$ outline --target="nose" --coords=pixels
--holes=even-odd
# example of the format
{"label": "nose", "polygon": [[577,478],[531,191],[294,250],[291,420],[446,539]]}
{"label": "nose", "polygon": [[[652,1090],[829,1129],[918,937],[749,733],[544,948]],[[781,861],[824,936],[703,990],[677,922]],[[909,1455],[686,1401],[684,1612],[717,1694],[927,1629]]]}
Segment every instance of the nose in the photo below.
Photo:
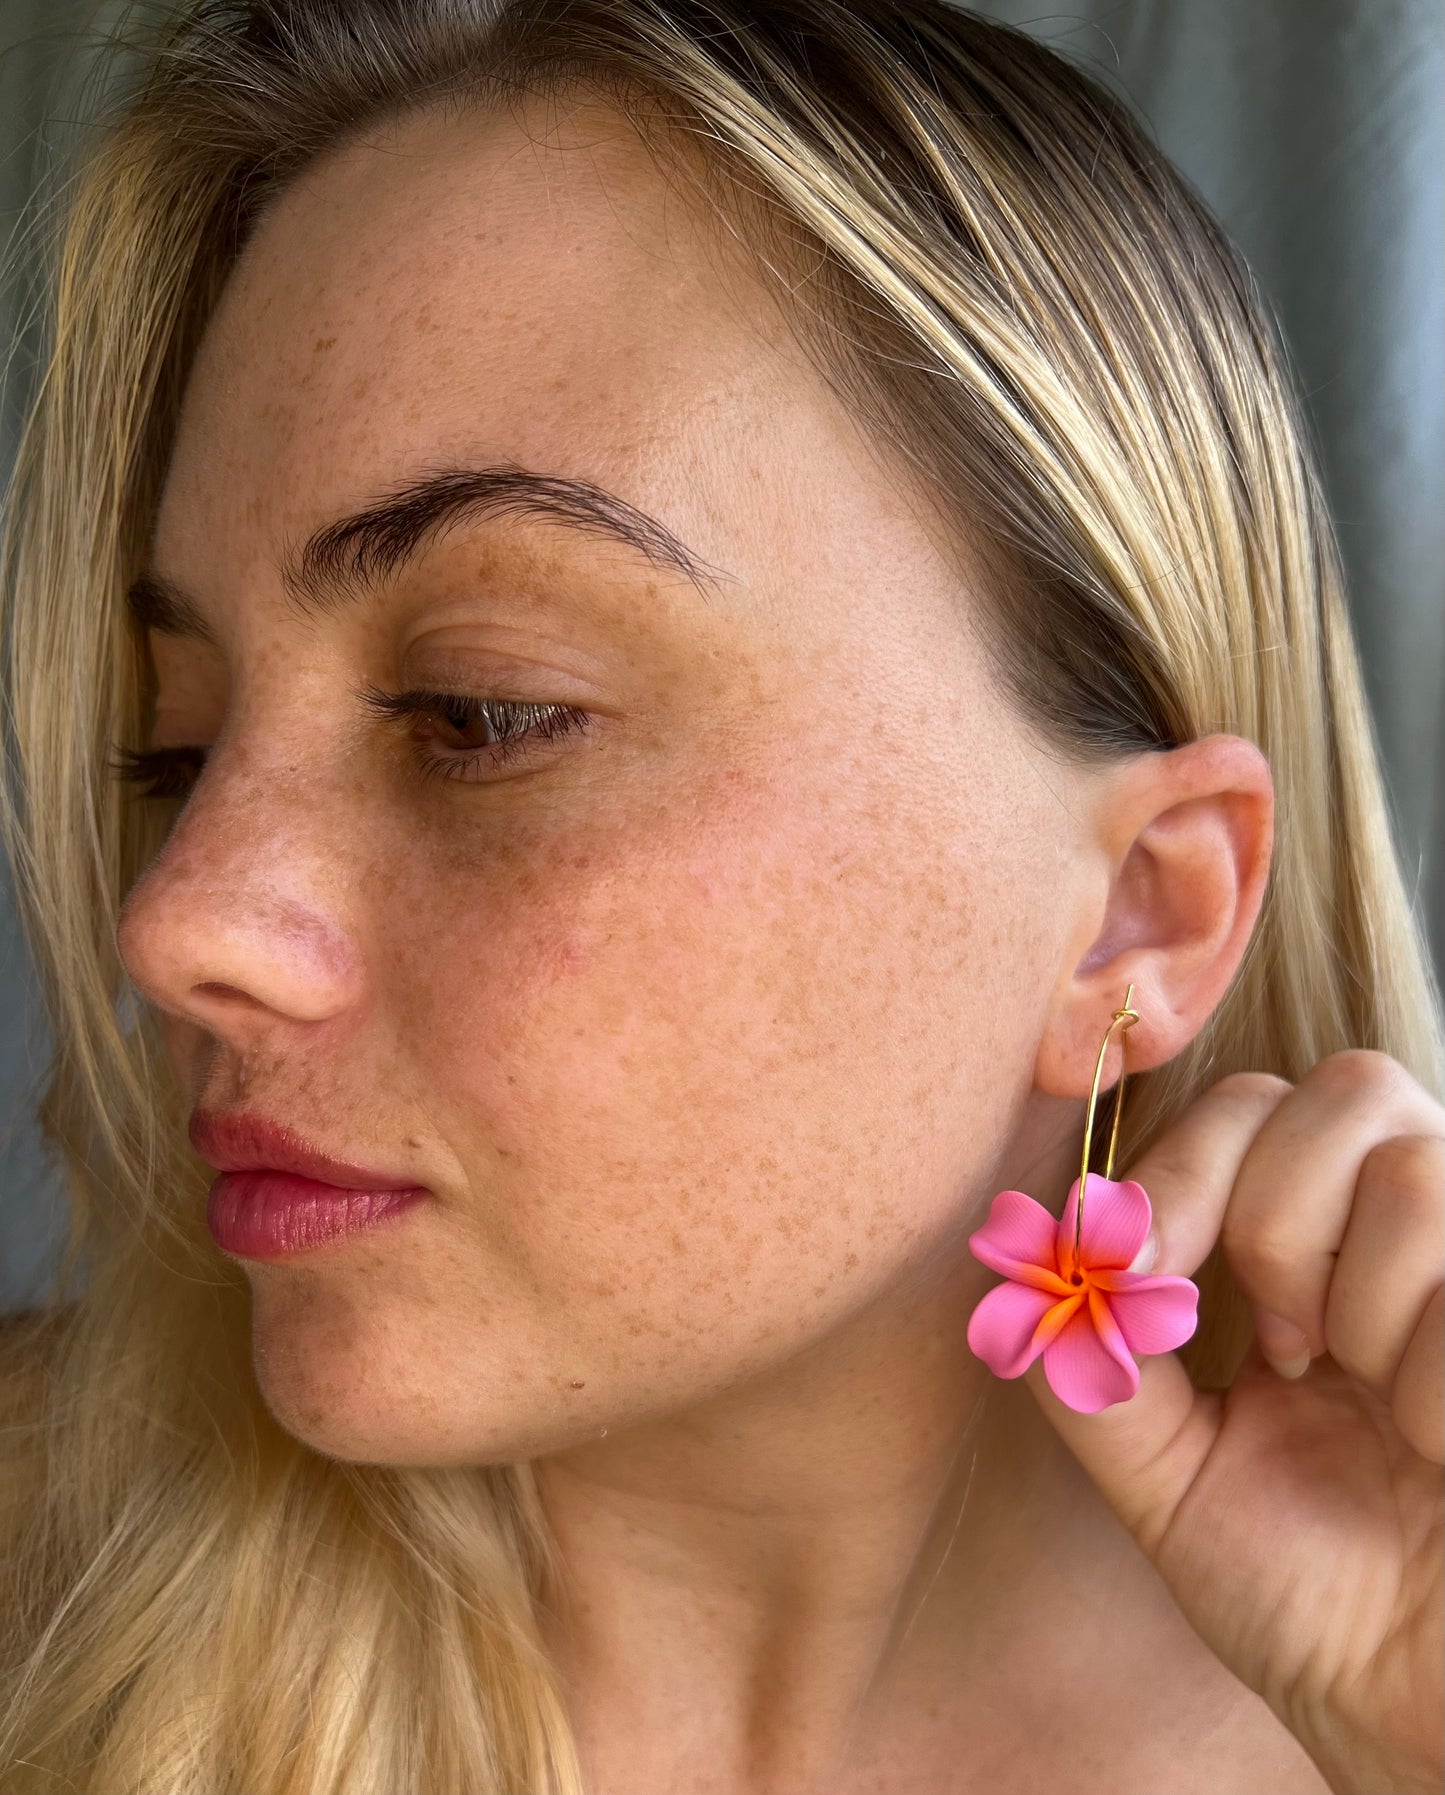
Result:
{"label": "nose", "polygon": [[210,767],[162,847],[128,894],[118,919],[117,946],[123,964],[141,994],[166,1013],[196,1022],[215,1035],[242,1037],[266,1020],[322,1021],[343,1011],[359,997],[362,967],[347,895],[362,886],[348,860],[340,809],[318,790],[285,789],[285,775],[274,770],[270,784],[259,769],[225,783],[211,783]]}

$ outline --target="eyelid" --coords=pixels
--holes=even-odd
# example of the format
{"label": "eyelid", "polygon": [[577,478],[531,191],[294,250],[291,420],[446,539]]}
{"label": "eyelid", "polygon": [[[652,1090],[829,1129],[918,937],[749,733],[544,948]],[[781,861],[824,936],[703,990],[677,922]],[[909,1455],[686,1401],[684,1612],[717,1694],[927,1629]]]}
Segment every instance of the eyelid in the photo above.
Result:
{"label": "eyelid", "polygon": [[539,676],[549,684],[575,685],[590,701],[604,696],[615,682],[619,669],[616,641],[609,639],[605,647],[586,645],[573,626],[550,627],[550,620],[541,618],[522,624],[479,612],[474,597],[429,613],[429,626],[400,638],[398,669],[421,671],[423,679],[474,687],[479,682],[519,680],[529,687]]}
{"label": "eyelid", "polygon": [[[601,715],[622,716],[624,707],[614,688],[591,680],[570,663],[576,658],[569,654],[541,659],[487,650],[408,652],[403,664],[425,664],[421,677],[412,681],[408,690],[460,699],[482,695],[496,701],[503,692],[508,702],[573,705]],[[364,685],[356,689],[357,696],[376,687]]]}
{"label": "eyelid", "polygon": [[[527,761],[542,750],[540,745],[574,734],[588,735],[596,723],[595,713],[570,704],[417,687],[396,694],[368,684],[356,689],[358,702],[390,722],[407,722],[457,709],[482,717],[497,740],[444,754],[427,762],[424,771],[478,785],[494,782],[468,776],[467,769],[482,763],[494,769]],[[187,796],[203,771],[209,750],[188,744],[137,749],[114,743],[109,771],[125,783],[156,782],[143,796]],[[196,760],[195,778],[176,790],[168,788],[178,766],[189,760]]]}
{"label": "eyelid", "polygon": [[414,722],[420,718],[433,718],[455,709],[485,723],[497,740],[444,754],[425,763],[426,772],[471,783],[490,783],[486,779],[470,779],[466,770],[481,763],[494,769],[527,761],[563,736],[589,733],[596,721],[595,713],[570,704],[413,688],[401,693],[390,693],[367,683],[356,694],[366,707],[393,722]]}
{"label": "eyelid", "polygon": [[475,711],[534,711],[543,713],[572,711],[578,708],[556,700],[538,700],[508,695],[449,689],[445,687],[412,687],[399,692],[391,692],[370,684],[362,684],[355,693],[358,702],[371,711],[389,719],[404,720],[453,708],[469,708]]}

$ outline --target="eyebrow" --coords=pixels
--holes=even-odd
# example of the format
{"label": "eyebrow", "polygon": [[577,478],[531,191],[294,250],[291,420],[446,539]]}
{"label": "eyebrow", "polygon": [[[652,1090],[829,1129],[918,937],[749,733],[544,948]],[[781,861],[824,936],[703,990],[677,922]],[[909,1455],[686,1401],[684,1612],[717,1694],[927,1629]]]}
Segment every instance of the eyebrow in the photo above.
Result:
{"label": "eyebrow", "polygon": [[[721,582],[735,577],[701,559],[654,517],[593,482],[552,475],[511,464],[479,468],[444,468],[412,481],[361,510],[319,527],[299,546],[286,549],[279,570],[289,606],[300,617],[326,616],[373,591],[450,528],[505,515],[543,518],[578,531],[622,542],[654,564],[679,570],[706,598]],[[128,614],[138,627],[219,646],[215,633],[191,597],[157,572],[147,569],[129,585],[125,601]]]}

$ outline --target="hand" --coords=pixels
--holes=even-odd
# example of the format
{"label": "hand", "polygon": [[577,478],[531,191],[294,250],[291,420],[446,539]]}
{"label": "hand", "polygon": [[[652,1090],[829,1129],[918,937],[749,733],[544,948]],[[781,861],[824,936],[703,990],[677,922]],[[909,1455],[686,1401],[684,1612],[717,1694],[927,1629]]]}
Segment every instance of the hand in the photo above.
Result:
{"label": "hand", "polygon": [[[1197,1392],[1175,1353],[1140,1358],[1138,1394],[1092,1415],[1073,1411],[1050,1391],[1039,1360],[1024,1374],[1037,1400],[1157,1569],[1195,1630],[1234,1674],[1263,1697],[1306,1748],[1337,1795],[1438,1795],[1445,1778],[1445,1586],[1442,1582],[1445,1474],[1445,1111],[1398,1063],[1379,1053],[1349,1050],[1324,1059],[1296,1086],[1264,1074],[1233,1074],[1213,1086],[1127,1171],[1150,1195],[1158,1253],[1135,1263],[1152,1274],[1192,1275],[1217,1239],[1255,1314],[1257,1339],[1228,1391]],[[1296,1349],[1312,1356],[1301,1376],[1275,1370]]]}

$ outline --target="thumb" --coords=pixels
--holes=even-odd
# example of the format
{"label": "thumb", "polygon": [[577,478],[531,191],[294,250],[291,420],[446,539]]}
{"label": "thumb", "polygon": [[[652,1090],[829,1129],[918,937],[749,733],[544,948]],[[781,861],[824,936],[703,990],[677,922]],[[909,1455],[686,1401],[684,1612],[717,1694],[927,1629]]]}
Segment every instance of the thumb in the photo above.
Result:
{"label": "thumb", "polygon": [[[1041,1408],[1138,1542],[1148,1551],[1160,1539],[1208,1455],[1223,1422],[1222,1394],[1197,1391],[1176,1353],[1138,1357],[1139,1387],[1133,1397],[1093,1413],[1077,1412],[1061,1401],[1049,1385],[1041,1356],[1023,1374]],[[1236,1076],[1221,1081],[1201,1096],[1120,1176],[1140,1183],[1150,1198],[1152,1217],[1148,1275],[1192,1275],[1218,1238],[1231,1191],[1251,1142],[1288,1087],[1283,1081]]]}
{"label": "thumb", "polygon": [[1145,1356],[1139,1363],[1139,1387],[1134,1397],[1093,1413],[1079,1413],[1060,1400],[1049,1386],[1040,1357],[1023,1375],[1044,1413],[1138,1543],[1151,1555],[1203,1464],[1218,1433],[1223,1412],[1220,1393],[1197,1391],[1176,1354]]}

